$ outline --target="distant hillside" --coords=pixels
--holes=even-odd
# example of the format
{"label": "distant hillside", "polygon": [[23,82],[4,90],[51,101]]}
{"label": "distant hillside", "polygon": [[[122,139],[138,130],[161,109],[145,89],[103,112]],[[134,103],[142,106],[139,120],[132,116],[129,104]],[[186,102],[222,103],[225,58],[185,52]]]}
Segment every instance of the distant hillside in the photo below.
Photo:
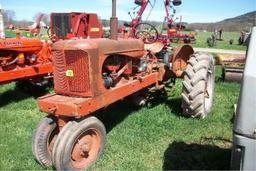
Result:
{"label": "distant hillside", "polygon": [[256,26],[256,11],[252,11],[254,12],[247,13],[243,15],[232,18],[226,19],[222,21],[214,23],[190,23],[188,27],[193,30],[200,30],[215,31],[213,30],[218,29],[222,28],[225,31],[239,31],[246,30],[246,31],[250,30],[251,27]]}

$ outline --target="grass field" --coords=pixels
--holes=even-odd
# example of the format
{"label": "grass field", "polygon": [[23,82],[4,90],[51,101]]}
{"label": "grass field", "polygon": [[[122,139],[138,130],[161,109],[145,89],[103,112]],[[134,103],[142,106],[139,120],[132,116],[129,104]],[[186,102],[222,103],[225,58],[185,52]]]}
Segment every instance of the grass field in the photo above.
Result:
{"label": "grass field", "polygon": [[[196,42],[192,44],[193,47],[206,48],[226,49],[239,50],[246,50],[246,47],[241,45],[238,45],[238,39],[240,35],[240,33],[238,32],[223,32],[222,39],[224,40],[220,41],[217,41],[216,46],[212,47],[209,47],[206,42],[207,38],[210,37],[211,37],[212,33],[210,32],[198,32],[196,36]],[[229,40],[232,39],[234,40],[234,42],[231,46],[229,43]],[[188,34],[190,32],[183,32]],[[176,45],[178,44],[173,44]]]}
{"label": "grass field", "polygon": [[[176,90],[168,90],[168,97],[164,96],[159,96],[149,103],[147,107],[140,108],[136,108],[132,106],[125,100],[112,105],[106,109],[98,111],[96,114],[105,125],[107,130],[107,143],[103,154],[92,170],[140,170],[201,169],[229,169],[233,114],[233,104],[237,101],[240,85],[236,83],[224,83],[220,81],[220,67],[217,67],[217,71],[215,93],[213,110],[206,119],[201,120],[186,118],[181,115],[181,101],[180,97],[181,87],[181,81],[177,82]],[[45,169],[41,167],[34,161],[31,150],[31,142],[32,132],[36,125],[46,114],[38,112],[36,101],[37,97],[50,91],[44,92],[38,92],[33,96],[16,89],[14,83],[6,85],[0,86],[0,155],[0,170],[40,170]],[[46,169],[51,170],[51,167]]]}
{"label": "grass field", "polygon": [[[212,47],[214,48],[221,49],[225,49],[242,50],[246,50],[246,47],[241,45],[238,45],[238,39],[240,35],[240,33],[236,32],[223,32],[223,33],[222,37],[223,41],[217,41],[216,46]],[[194,43],[194,47],[196,47],[209,48],[206,42],[207,38],[210,37],[211,37],[212,33],[210,32],[199,32],[197,35],[197,40],[195,45]],[[234,41],[233,45],[230,45],[229,42],[230,39],[233,39]]]}

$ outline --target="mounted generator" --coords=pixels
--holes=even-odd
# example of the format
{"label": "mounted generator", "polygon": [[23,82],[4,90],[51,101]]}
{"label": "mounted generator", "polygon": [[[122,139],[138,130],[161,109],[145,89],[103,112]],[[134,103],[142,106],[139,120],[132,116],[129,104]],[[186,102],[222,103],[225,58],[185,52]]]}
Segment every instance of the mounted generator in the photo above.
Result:
{"label": "mounted generator", "polygon": [[137,100],[139,105],[147,100],[147,93],[152,89],[156,89],[160,91],[165,91],[166,83],[172,79],[183,78],[182,106],[184,115],[196,118],[204,118],[209,113],[211,109],[214,90],[214,62],[213,57],[206,54],[194,53],[193,48],[188,45],[173,49],[173,52],[168,52],[165,45],[159,42],[149,45],[145,48],[143,41],[136,39],[123,39],[119,38],[117,33],[118,21],[116,15],[116,0],[112,0],[111,34],[110,39],[101,38],[99,39],[83,39],[61,40],[53,44],[52,48],[54,69],[54,93],[38,98],[38,104],[39,110],[48,114],[38,125],[33,134],[32,143],[32,149],[35,159],[43,166],[53,166],[58,170],[80,170],[85,169],[93,165],[102,153],[106,139],[106,130],[102,122],[92,115],[94,112],[125,98],[131,96]]}

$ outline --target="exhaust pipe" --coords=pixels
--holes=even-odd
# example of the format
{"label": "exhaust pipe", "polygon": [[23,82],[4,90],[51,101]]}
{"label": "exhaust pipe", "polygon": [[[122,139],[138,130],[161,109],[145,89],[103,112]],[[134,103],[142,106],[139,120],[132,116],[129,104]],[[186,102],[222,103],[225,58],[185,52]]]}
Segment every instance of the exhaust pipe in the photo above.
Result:
{"label": "exhaust pipe", "polygon": [[110,38],[114,40],[117,40],[118,38],[117,30],[118,28],[118,19],[116,15],[116,0],[112,0],[112,16],[110,20]]}

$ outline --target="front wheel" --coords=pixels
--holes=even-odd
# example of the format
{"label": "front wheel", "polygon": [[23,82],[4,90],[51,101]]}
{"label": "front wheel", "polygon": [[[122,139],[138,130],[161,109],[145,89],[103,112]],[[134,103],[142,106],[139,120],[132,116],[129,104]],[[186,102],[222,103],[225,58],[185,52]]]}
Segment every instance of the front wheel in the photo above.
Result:
{"label": "front wheel", "polygon": [[32,140],[32,151],[34,156],[38,163],[42,165],[43,166],[51,166],[52,164],[51,156],[52,152],[53,145],[58,135],[58,129],[56,121],[54,117],[48,116],[44,118],[43,118],[41,122],[38,124],[36,129],[34,130]]}
{"label": "front wheel", "polygon": [[101,121],[94,117],[89,117],[79,122],[73,121],[64,126],[59,135],[54,146],[53,151],[52,160],[56,169],[59,170],[81,170],[86,169],[93,165],[97,160],[101,154],[104,148],[105,143],[106,131],[104,126]]}
{"label": "front wheel", "polygon": [[205,118],[207,115],[211,110],[214,92],[214,74],[214,60],[212,56],[211,55],[196,53],[189,58],[188,65],[184,73],[183,87],[182,98],[182,103],[183,113],[188,116],[190,116],[196,118]]}

